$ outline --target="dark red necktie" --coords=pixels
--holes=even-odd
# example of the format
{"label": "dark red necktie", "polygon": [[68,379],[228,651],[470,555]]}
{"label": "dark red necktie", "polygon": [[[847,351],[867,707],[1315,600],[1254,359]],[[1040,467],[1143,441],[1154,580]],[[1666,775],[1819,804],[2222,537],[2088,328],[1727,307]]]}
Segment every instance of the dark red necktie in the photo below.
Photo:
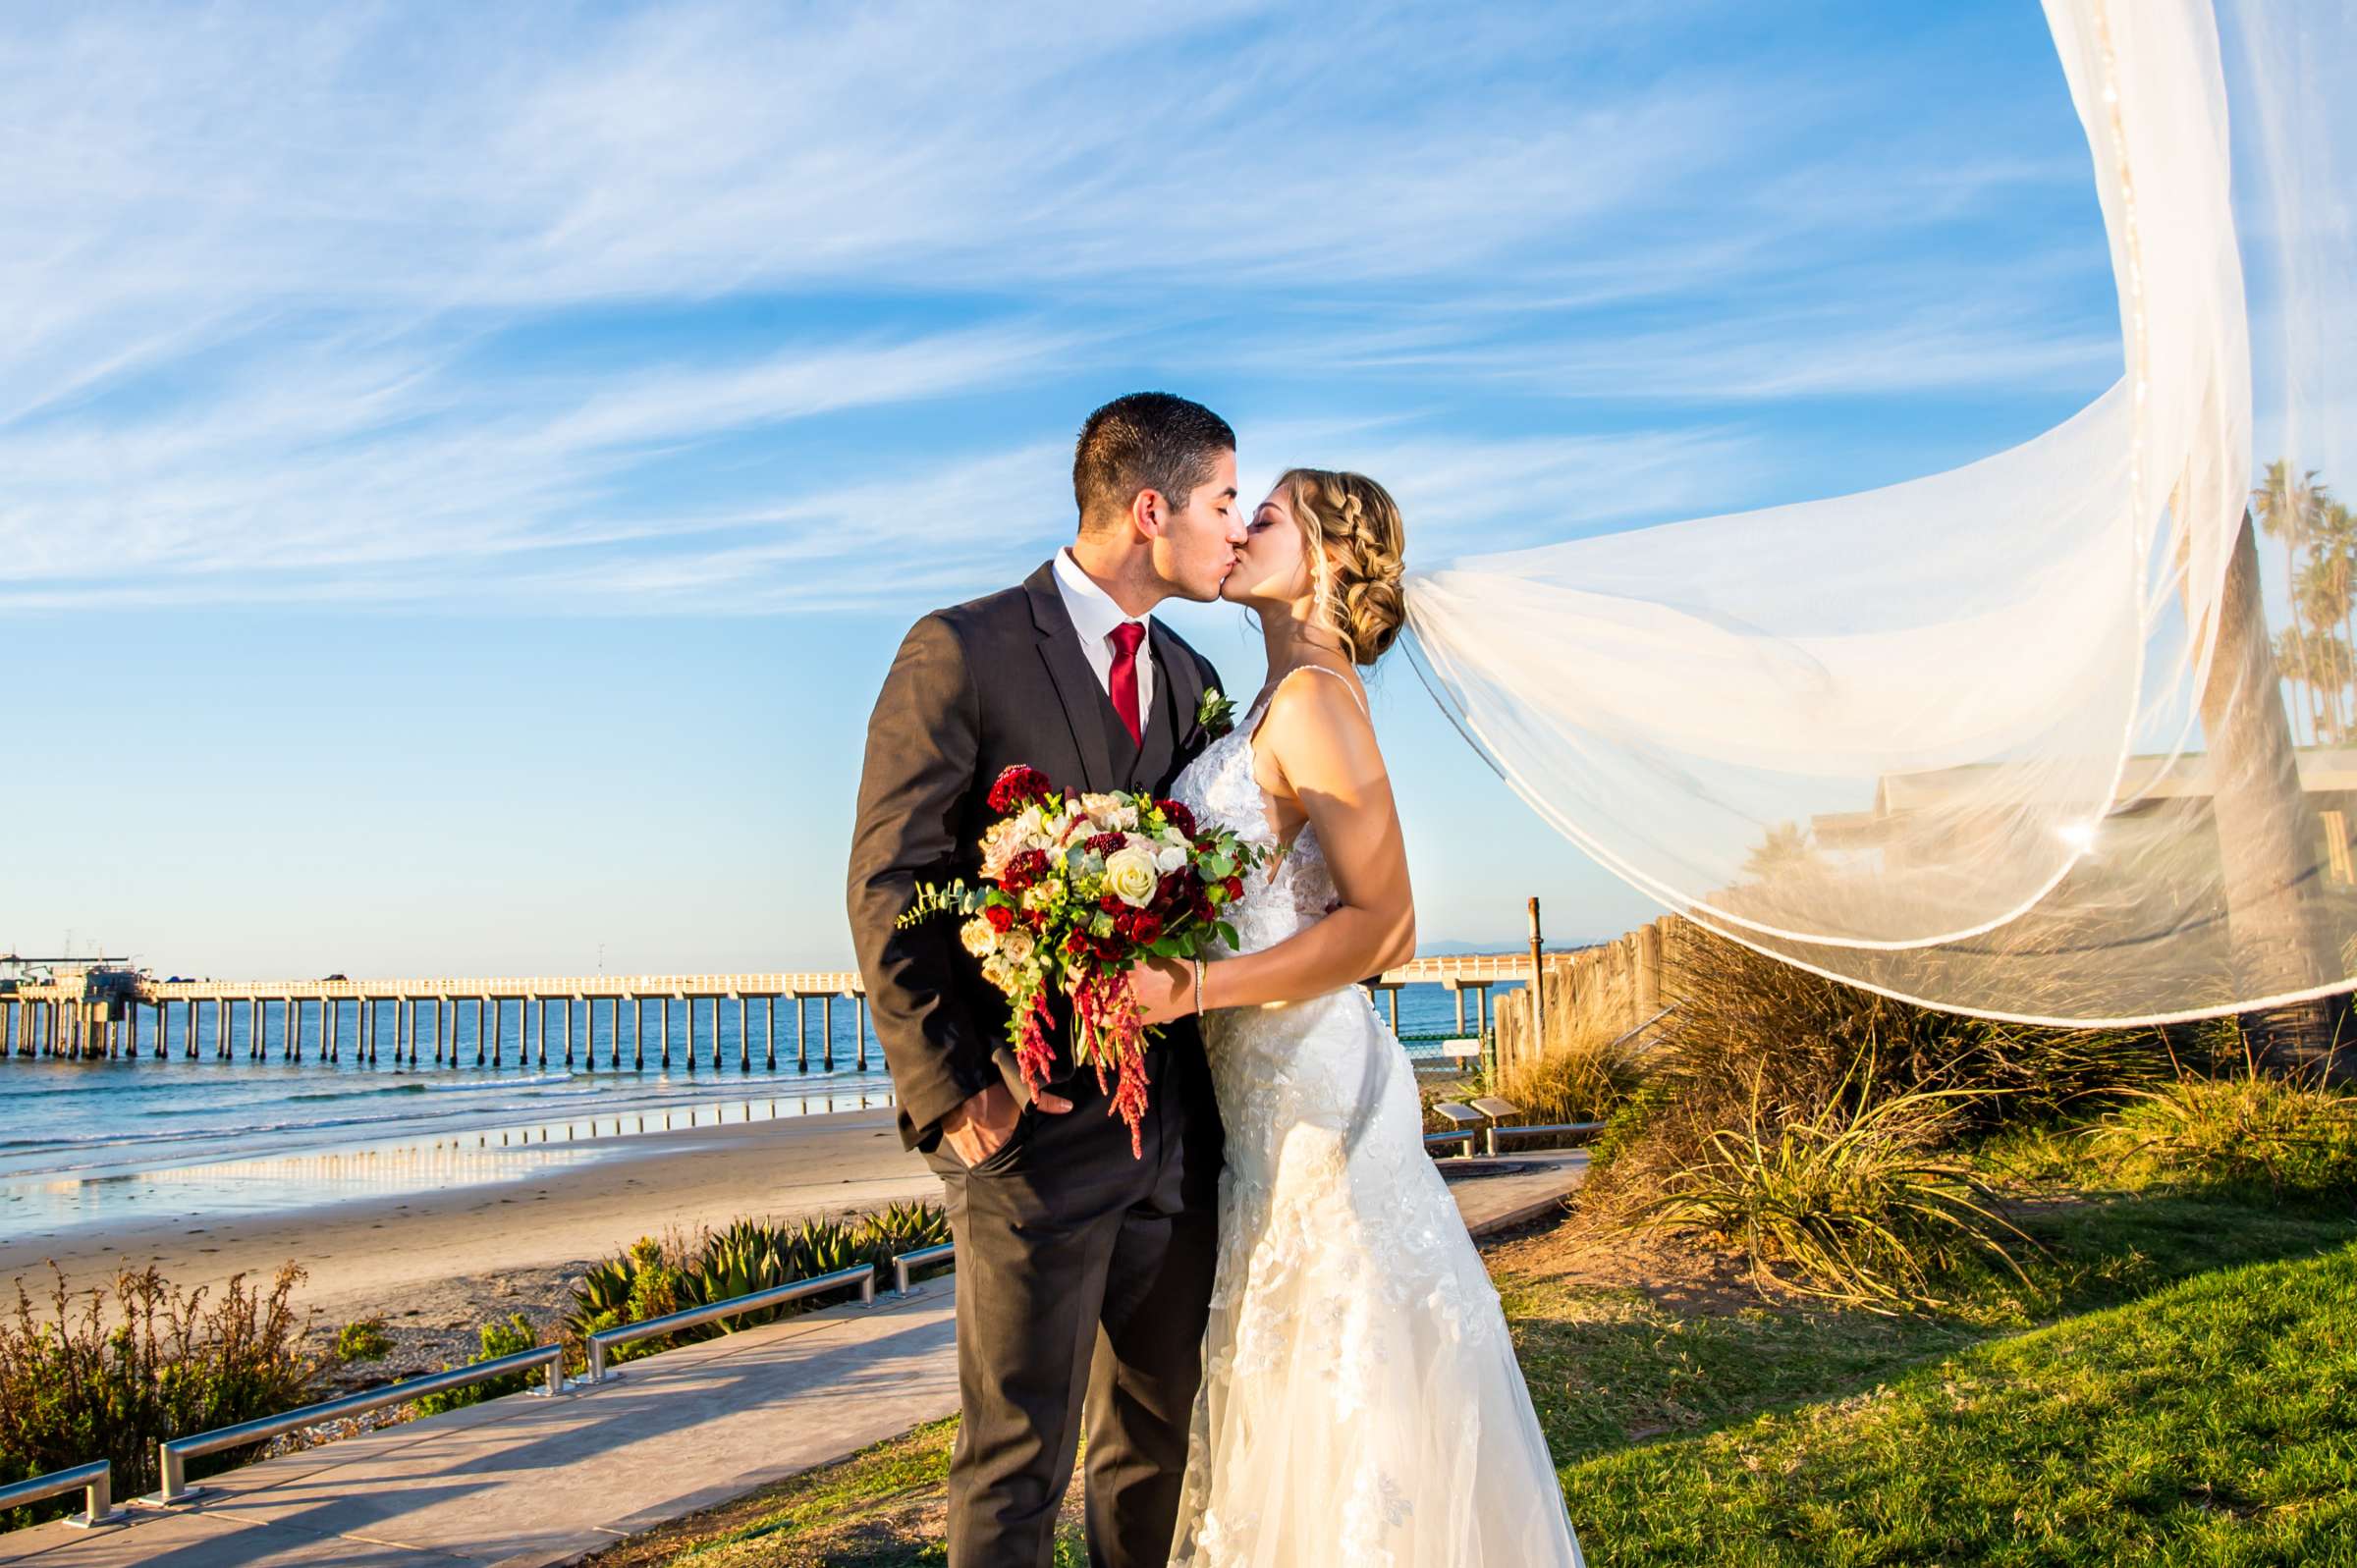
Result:
{"label": "dark red necktie", "polygon": [[1114,628],[1110,635],[1116,651],[1109,673],[1110,695],[1117,711],[1135,743],[1142,743],[1142,725],[1139,708],[1136,675],[1136,653],[1146,630],[1140,622],[1126,622]]}

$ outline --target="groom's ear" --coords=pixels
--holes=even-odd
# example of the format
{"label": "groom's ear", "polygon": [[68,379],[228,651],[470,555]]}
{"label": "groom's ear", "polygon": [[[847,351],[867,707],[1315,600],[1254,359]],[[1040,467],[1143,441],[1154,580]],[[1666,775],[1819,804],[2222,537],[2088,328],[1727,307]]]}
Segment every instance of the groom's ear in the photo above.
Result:
{"label": "groom's ear", "polygon": [[1150,488],[1140,490],[1132,497],[1128,516],[1129,524],[1140,537],[1150,539],[1161,538],[1167,527],[1173,511],[1163,492]]}

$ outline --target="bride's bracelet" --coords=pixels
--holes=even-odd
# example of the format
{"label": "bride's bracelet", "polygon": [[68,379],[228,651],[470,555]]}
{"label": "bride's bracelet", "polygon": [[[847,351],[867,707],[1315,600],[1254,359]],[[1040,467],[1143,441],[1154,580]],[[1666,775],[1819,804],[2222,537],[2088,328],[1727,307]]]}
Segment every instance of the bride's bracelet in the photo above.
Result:
{"label": "bride's bracelet", "polygon": [[1203,992],[1204,960],[1199,956],[1192,958],[1194,1013],[1199,1016],[1203,1013]]}

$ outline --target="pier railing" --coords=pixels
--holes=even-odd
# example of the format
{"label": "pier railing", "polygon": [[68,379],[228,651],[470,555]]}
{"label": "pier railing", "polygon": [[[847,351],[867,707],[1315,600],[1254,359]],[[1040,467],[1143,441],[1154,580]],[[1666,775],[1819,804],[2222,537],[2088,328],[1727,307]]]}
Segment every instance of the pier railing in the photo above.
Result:
{"label": "pier railing", "polygon": [[208,1488],[186,1484],[186,1463],[190,1459],[261,1441],[324,1421],[356,1415],[537,1368],[544,1369],[544,1396],[556,1396],[567,1388],[563,1368],[565,1346],[553,1343],[308,1405],[284,1413],[161,1442],[158,1447],[161,1489],[140,1501],[170,1507],[205,1494]]}
{"label": "pier railing", "polygon": [[844,1288],[858,1287],[862,1306],[874,1304],[876,1271],[872,1264],[854,1268],[780,1285],[634,1323],[620,1325],[592,1332],[587,1338],[585,1382],[595,1387],[620,1376],[607,1370],[607,1355],[610,1348]]}
{"label": "pier railing", "polygon": [[956,1248],[954,1243],[942,1243],[899,1255],[895,1258],[896,1292],[904,1296],[910,1291],[912,1270],[942,1263],[954,1264]]}
{"label": "pier railing", "polygon": [[76,1490],[83,1490],[85,1499],[84,1512],[64,1522],[79,1529],[121,1521],[124,1513],[113,1506],[111,1492],[111,1461],[102,1460],[55,1472],[0,1487],[0,1515],[27,1504]]}

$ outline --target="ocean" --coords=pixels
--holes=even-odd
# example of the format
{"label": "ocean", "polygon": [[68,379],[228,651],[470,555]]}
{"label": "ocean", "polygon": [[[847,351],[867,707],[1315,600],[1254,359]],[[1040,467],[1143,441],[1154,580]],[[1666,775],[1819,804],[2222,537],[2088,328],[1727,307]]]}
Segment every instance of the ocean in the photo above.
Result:
{"label": "ocean", "polygon": [[[853,1008],[836,1008],[833,1070],[823,1068],[818,1008],[811,1008],[810,1069],[796,1069],[791,1023],[781,1025],[778,1068],[762,1066],[767,1042],[757,1006],[751,1018],[751,1069],[740,1070],[736,1008],[719,1007],[721,1068],[713,1068],[712,1013],[698,1008],[696,1068],[686,1069],[685,1020],[674,1010],[672,1066],[630,1067],[634,1039],[626,1028],[622,1068],[607,1067],[613,1049],[602,1007],[584,1031],[588,1049],[571,1069],[523,1063],[514,1019],[502,1019],[502,1067],[474,1066],[473,1008],[460,1008],[461,1066],[432,1064],[430,1039],[421,1043],[419,1066],[394,1065],[390,1029],[380,1030],[376,1065],[353,1061],[353,1010],[344,1014],[342,1062],[319,1061],[315,1020],[301,1063],[286,1063],[278,1017],[266,1018],[264,1060],[247,1059],[241,1016],[235,1054],[213,1059],[212,1009],[203,1008],[197,1058],[153,1059],[0,1059],[0,1240],[148,1214],[258,1214],[356,1197],[500,1180],[614,1148],[610,1141],[708,1126],[889,1107],[893,1089],[872,1037],[860,1071]],[[1413,1055],[1437,1055],[1434,1038],[1455,1033],[1455,996],[1435,984],[1399,992],[1399,1028]]]}

